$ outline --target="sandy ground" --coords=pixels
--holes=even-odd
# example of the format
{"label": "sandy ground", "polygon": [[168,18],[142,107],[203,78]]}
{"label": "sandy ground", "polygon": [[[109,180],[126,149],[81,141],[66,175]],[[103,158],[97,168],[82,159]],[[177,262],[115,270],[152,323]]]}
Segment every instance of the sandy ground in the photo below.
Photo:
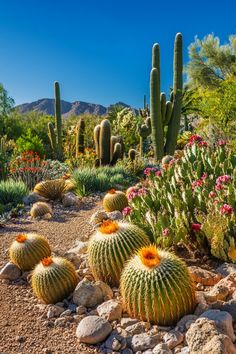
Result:
{"label": "sandy ground", "polygon": [[[24,284],[20,285],[9,284],[5,282],[0,282],[0,354],[39,354],[94,353],[98,353],[97,348],[89,348],[77,342],[75,334],[77,324],[75,321],[69,322],[66,327],[56,327],[46,317],[47,308],[43,305],[35,298],[29,285]],[[8,259],[8,250],[9,246],[19,232],[36,232],[47,237],[54,252],[59,255],[63,255],[66,251],[74,245],[76,239],[85,239],[91,232],[91,227],[88,223],[90,217],[100,206],[100,202],[87,198],[79,208],[71,210],[56,207],[54,217],[49,220],[32,221],[28,218],[16,219],[7,223],[5,228],[0,228],[0,268],[4,265]]]}

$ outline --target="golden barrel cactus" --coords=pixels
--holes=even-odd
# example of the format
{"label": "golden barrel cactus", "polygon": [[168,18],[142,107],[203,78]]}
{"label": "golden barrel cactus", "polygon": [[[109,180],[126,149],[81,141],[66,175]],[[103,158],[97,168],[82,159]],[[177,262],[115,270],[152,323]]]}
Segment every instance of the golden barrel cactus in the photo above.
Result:
{"label": "golden barrel cactus", "polygon": [[103,206],[105,210],[105,211],[109,212],[116,211],[121,211],[126,207],[128,206],[128,200],[125,194],[121,191],[116,191],[115,189],[111,189],[105,196],[103,200]]}
{"label": "golden barrel cactus", "polygon": [[69,191],[74,189],[74,184],[70,179],[60,178],[62,179],[49,180],[43,181],[37,184],[34,188],[34,192],[37,193],[43,197],[50,200],[58,200],[62,199],[63,194],[67,193]]}
{"label": "golden barrel cactus", "polygon": [[136,255],[128,262],[121,275],[121,283],[120,288],[124,306],[130,317],[134,317],[141,320],[165,326],[174,325],[182,317],[193,312],[195,305],[195,296],[194,285],[185,263],[180,258],[169,252],[158,250],[153,244],[140,249]]}
{"label": "golden barrel cactus", "polygon": [[120,276],[125,263],[135,252],[139,248],[150,243],[149,239],[145,232],[135,225],[123,222],[117,222],[110,220],[105,220],[102,224],[92,236],[89,242],[88,252],[89,256],[89,264],[93,275],[96,280],[101,280],[112,286],[118,286],[119,284]]}
{"label": "golden barrel cactus", "polygon": [[26,271],[32,270],[38,262],[42,259],[51,255],[51,250],[48,241],[42,236],[32,233],[27,234],[22,234],[18,235],[11,245],[9,251],[10,260],[20,268],[21,270]]}
{"label": "golden barrel cactus", "polygon": [[52,215],[52,210],[51,208],[47,203],[43,202],[38,202],[34,203],[30,211],[30,214],[32,218],[42,217],[48,214]]}
{"label": "golden barrel cactus", "polygon": [[64,258],[60,257],[49,257],[44,259],[37,265],[33,271],[31,281],[32,279],[32,286],[34,294],[43,302],[49,304],[54,304],[66,298],[69,294],[73,292],[77,284],[78,280],[75,268],[71,262]]}

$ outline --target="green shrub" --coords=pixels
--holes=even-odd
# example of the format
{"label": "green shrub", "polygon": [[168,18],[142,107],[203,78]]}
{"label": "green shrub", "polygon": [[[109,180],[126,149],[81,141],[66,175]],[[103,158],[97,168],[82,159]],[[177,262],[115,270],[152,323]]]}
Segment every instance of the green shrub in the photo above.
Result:
{"label": "green shrub", "polygon": [[17,205],[22,203],[22,201],[23,197],[27,195],[28,191],[28,190],[25,184],[21,181],[8,180],[6,181],[1,181],[0,184],[0,205],[3,205],[5,210],[10,209],[17,206]]}
{"label": "green shrub", "polygon": [[22,153],[28,151],[32,151],[37,153],[41,158],[44,156],[45,152],[44,144],[43,142],[37,135],[33,135],[33,134],[30,129],[28,129],[25,135],[23,135],[17,139],[16,144],[16,150],[18,153]]}
{"label": "green shrub", "polygon": [[114,187],[118,184],[124,187],[126,187],[134,182],[134,177],[130,174],[125,171],[122,167],[113,167],[103,166],[105,167],[93,168],[86,167],[75,170],[73,174],[73,178],[75,182],[78,195],[83,195],[101,191],[101,192],[106,191]]}

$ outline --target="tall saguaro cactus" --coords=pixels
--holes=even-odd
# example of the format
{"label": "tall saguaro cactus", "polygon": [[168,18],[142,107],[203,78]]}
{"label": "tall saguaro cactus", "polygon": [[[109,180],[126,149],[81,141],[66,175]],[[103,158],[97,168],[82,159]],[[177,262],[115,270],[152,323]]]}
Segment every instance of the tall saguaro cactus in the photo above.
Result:
{"label": "tall saguaro cactus", "polygon": [[100,153],[101,165],[106,165],[110,163],[111,159],[110,149],[111,131],[111,125],[109,120],[108,119],[104,119],[101,123],[100,128],[100,138],[99,136],[100,144]]}
{"label": "tall saguaro cactus", "polygon": [[[150,76],[150,104],[151,126],[151,133],[155,159],[156,161],[160,160],[163,156],[165,154],[173,155],[174,153],[180,124],[182,93],[182,71],[183,67],[182,50],[182,37],[181,33],[178,33],[175,38],[174,53],[174,75],[173,92],[170,97],[170,101],[167,101],[165,93],[160,93],[160,49],[157,43],[153,45],[152,54],[152,68]],[[168,126],[166,137],[165,140],[164,127]]]}
{"label": "tall saguaro cactus", "polygon": [[182,33],[177,33],[175,38],[174,51],[174,69],[173,92],[173,110],[172,114],[171,119],[168,126],[167,136],[165,150],[167,154],[173,155],[175,150],[176,142],[179,130],[180,124],[181,113],[182,93],[183,85],[182,72],[183,68],[182,39]]}
{"label": "tall saguaro cactus", "polygon": [[62,123],[61,108],[60,91],[60,87],[58,82],[54,83],[55,104],[55,130],[53,125],[50,121],[48,124],[48,132],[51,145],[53,151],[55,156],[58,160],[62,160],[63,159],[62,138]]}
{"label": "tall saguaro cactus", "polygon": [[85,150],[84,143],[85,124],[85,122],[83,118],[81,118],[77,124],[76,127],[76,157],[77,159],[80,153],[82,153],[83,154]]}

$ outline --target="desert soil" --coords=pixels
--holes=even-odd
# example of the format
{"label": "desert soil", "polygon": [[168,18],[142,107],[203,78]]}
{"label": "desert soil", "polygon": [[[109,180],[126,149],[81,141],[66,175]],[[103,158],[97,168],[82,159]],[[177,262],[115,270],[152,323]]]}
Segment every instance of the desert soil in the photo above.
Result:
{"label": "desert soil", "polygon": [[[39,300],[34,297],[31,288],[28,284],[16,285],[5,282],[0,282],[0,354],[55,354],[78,353],[98,353],[99,351],[95,348],[89,348],[77,342],[75,334],[77,325],[76,322],[69,322],[66,327],[56,327],[46,317],[45,305],[40,304]],[[100,201],[92,199],[87,199],[76,209],[71,210],[55,207],[55,213],[52,219],[48,220],[32,221],[29,217],[17,219],[7,223],[4,228],[0,228],[0,268],[8,261],[8,249],[17,234],[24,232],[35,232],[47,237],[55,254],[62,255],[74,245],[76,240],[85,240],[91,232],[91,227],[88,222],[91,216],[100,206]]]}

